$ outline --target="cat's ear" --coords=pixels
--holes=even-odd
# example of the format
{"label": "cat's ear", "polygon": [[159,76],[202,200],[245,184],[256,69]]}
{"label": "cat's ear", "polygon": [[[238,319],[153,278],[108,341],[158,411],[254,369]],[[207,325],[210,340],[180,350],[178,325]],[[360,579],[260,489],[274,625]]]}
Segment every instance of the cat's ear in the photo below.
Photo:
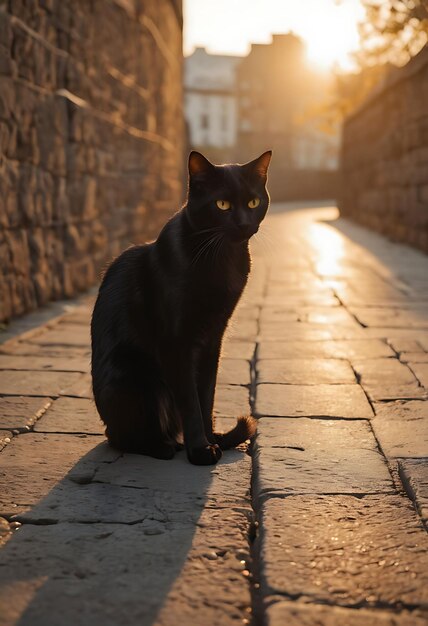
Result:
{"label": "cat's ear", "polygon": [[267,174],[272,154],[272,150],[268,150],[261,155],[256,159],[245,164],[243,166],[248,172],[261,178],[265,180],[267,179]]}
{"label": "cat's ear", "polygon": [[197,175],[206,174],[214,169],[214,165],[205,157],[200,153],[196,151],[191,151],[189,156],[188,165],[188,169],[190,177]]}

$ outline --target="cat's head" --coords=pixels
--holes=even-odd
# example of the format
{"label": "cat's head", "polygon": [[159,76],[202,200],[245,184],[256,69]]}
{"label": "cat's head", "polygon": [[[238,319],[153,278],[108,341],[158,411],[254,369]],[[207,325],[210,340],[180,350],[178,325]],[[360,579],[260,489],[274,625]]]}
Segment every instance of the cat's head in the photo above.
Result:
{"label": "cat's head", "polygon": [[266,188],[267,174],[272,152],[268,150],[256,159],[244,164],[214,165],[199,152],[192,151],[189,156],[189,184],[187,204],[185,210],[194,229],[201,231],[212,228],[221,233],[229,240],[237,243],[246,241],[257,232],[260,224],[266,214],[269,204],[269,195]]}

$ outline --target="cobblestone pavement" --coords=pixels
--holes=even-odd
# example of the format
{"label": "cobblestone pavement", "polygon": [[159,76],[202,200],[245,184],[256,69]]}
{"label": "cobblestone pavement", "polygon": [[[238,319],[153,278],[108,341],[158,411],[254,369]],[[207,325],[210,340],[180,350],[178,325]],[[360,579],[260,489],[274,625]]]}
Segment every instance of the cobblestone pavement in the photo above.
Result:
{"label": "cobblestone pavement", "polygon": [[427,536],[428,500],[428,257],[335,217],[336,210],[274,206],[263,231],[253,244],[254,267],[250,285],[227,334],[214,411],[226,429],[234,416],[251,411],[259,418],[259,433],[250,455],[243,449],[226,453],[219,465],[207,468],[191,466],[180,452],[172,462],[121,454],[107,447],[90,395],[88,326],[93,296],[55,310],[59,315],[46,322],[42,312],[15,323],[0,348],[0,543],[0,626],[108,626],[133,625],[224,626],[250,623],[271,626],[421,626],[427,623],[428,583]]}

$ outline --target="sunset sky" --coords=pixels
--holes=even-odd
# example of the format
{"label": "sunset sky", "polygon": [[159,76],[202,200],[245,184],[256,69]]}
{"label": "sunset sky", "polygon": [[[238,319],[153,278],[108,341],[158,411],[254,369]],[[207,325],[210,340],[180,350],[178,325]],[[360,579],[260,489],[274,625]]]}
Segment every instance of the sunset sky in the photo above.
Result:
{"label": "sunset sky", "polygon": [[184,54],[189,55],[196,46],[204,46],[212,53],[243,55],[248,54],[250,43],[269,43],[272,33],[281,33],[292,31],[306,41],[308,60],[326,69],[336,63],[343,69],[350,69],[353,65],[347,53],[358,48],[359,41],[357,24],[365,15],[360,0],[184,0],[185,19],[184,36]]}

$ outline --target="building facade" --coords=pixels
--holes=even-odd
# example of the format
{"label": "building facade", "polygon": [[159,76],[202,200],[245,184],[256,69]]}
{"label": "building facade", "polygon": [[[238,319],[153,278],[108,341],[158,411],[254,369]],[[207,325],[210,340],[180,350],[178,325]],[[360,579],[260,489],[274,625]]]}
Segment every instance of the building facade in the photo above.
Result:
{"label": "building facade", "polygon": [[235,148],[237,139],[236,68],[242,57],[208,54],[204,48],[196,48],[192,55],[185,59],[184,76],[185,98],[185,115],[189,131],[190,144],[194,148],[204,150],[210,153],[227,156]]}

